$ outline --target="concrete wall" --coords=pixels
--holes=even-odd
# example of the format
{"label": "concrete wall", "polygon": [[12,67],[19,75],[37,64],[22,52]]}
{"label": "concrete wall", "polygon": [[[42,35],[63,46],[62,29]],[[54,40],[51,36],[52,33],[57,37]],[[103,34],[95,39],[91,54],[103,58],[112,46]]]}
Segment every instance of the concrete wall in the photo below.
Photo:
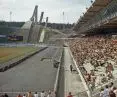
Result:
{"label": "concrete wall", "polygon": [[29,42],[32,43],[38,43],[39,39],[40,27],[41,29],[40,25],[34,25],[32,29],[32,32],[31,33]]}
{"label": "concrete wall", "polygon": [[23,43],[27,43],[28,41],[29,36],[31,27],[32,26],[32,22],[30,21],[29,21],[25,23],[18,32],[17,35],[23,36]]}

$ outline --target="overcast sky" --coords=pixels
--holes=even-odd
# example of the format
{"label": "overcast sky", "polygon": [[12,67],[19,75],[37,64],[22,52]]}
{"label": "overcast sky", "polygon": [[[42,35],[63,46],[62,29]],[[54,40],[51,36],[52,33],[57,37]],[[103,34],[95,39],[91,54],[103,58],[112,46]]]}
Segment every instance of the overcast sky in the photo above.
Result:
{"label": "overcast sky", "polygon": [[63,23],[63,13],[62,15],[63,11],[65,13],[64,16],[64,22],[67,23],[72,23],[76,22],[82,13],[86,11],[86,7],[89,7],[91,5],[90,0],[0,0],[0,20],[4,20],[9,21],[10,19],[10,11],[12,11],[12,20],[15,21],[28,21],[32,15],[35,5],[38,5],[38,11],[39,13],[38,14],[40,18],[40,14],[43,10],[45,12],[44,17],[49,17],[49,22],[62,23]]}

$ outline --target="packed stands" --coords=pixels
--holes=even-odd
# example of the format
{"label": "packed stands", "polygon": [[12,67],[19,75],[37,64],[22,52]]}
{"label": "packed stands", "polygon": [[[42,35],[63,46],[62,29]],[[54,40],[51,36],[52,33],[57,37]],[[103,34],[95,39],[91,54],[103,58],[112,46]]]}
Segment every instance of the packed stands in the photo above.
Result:
{"label": "packed stands", "polygon": [[86,80],[87,85],[93,90],[96,88],[98,88],[103,85],[106,84],[111,81],[115,80],[117,77],[116,78],[117,70],[117,40],[103,37],[104,36],[90,36],[92,37],[78,38],[73,40],[69,42],[70,48],[72,52],[83,75],[85,80]]}

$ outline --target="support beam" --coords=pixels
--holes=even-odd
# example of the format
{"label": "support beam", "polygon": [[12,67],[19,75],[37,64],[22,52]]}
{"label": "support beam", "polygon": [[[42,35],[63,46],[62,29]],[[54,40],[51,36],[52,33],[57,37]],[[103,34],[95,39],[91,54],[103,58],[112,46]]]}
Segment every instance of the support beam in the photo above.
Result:
{"label": "support beam", "polygon": [[46,17],[45,29],[47,27],[48,21],[48,17]]}
{"label": "support beam", "polygon": [[44,13],[45,12],[41,12],[40,21],[39,19],[39,24],[41,24],[43,19]]}
{"label": "support beam", "polygon": [[38,5],[36,5],[32,16],[30,20],[35,23],[37,24],[38,20]]}
{"label": "support beam", "polygon": [[37,25],[38,21],[38,6],[36,4],[35,15],[35,22]]}

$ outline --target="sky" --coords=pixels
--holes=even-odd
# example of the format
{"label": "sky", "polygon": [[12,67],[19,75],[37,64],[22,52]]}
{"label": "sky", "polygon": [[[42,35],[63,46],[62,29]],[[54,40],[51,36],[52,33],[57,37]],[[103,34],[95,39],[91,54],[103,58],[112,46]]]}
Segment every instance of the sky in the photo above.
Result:
{"label": "sky", "polygon": [[[12,12],[11,19],[12,17],[12,21],[28,21],[31,17],[32,16],[35,5],[38,5],[38,17],[40,17],[41,12],[44,11],[44,20],[42,21],[45,21],[45,18],[48,17],[49,17],[49,22],[54,23],[76,23],[80,16],[83,15],[83,11],[85,14],[86,10],[86,7],[89,7],[91,4],[90,0],[0,0],[0,20],[10,21],[10,12]],[[64,11],[64,15],[63,17],[63,13]]]}

